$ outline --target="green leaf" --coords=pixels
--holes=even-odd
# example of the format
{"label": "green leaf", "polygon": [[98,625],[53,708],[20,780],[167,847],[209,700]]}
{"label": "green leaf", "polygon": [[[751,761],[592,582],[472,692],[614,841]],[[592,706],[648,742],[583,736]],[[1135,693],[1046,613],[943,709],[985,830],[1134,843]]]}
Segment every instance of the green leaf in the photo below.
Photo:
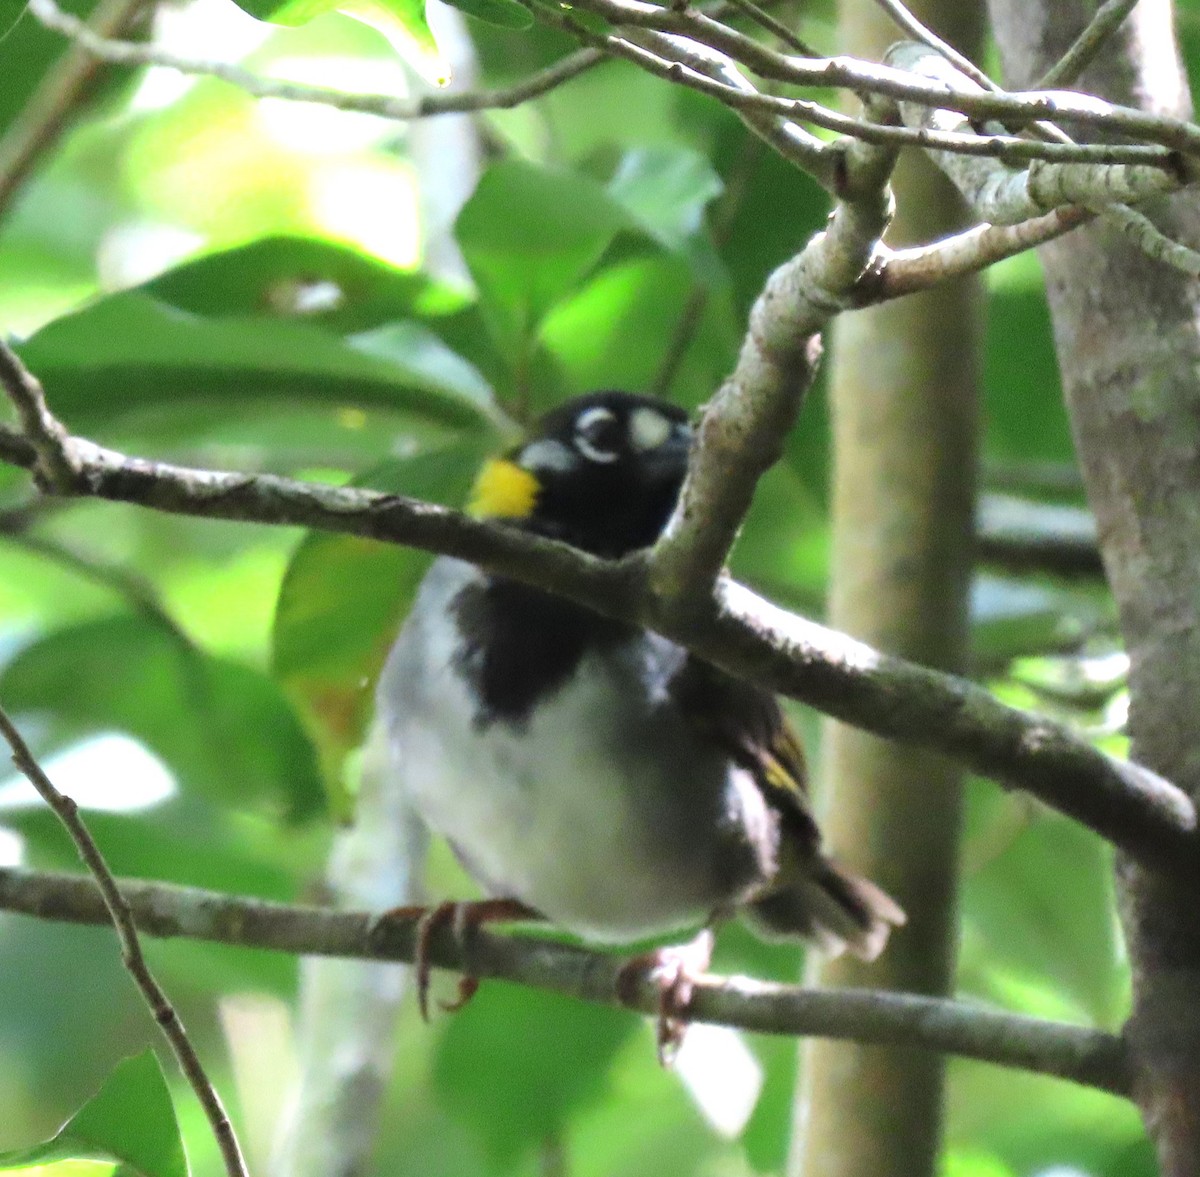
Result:
{"label": "green leaf", "polygon": [[[272,636],[272,668],[305,721],[319,749],[326,783],[336,813],[344,814],[350,805],[340,770],[346,754],[360,743],[373,708],[373,684],[432,557],[424,552],[345,535],[313,531],[301,541],[282,580]],[[360,478],[355,484],[454,506],[463,500],[488,446],[479,438],[408,458],[391,460]]]}
{"label": "green leaf", "polygon": [[173,770],[183,790],[211,796],[225,805],[244,808],[256,802],[298,821],[322,808],[323,792],[314,751],[299,721],[277,686],[262,672],[233,661],[207,656],[140,618],[116,617],[65,627],[21,650],[0,676],[0,696],[12,710],[43,713],[47,720],[47,743],[60,747],[87,734],[108,730],[124,731],[139,739]]}
{"label": "green leaf", "polygon": [[[640,257],[605,266],[572,295],[560,301],[546,317],[539,337],[568,375],[576,392],[599,387],[620,387],[642,392],[652,387],[696,283],[688,264],[678,257],[661,255]],[[707,399],[733,364],[741,334],[724,291],[709,293],[698,328],[694,331],[672,386],[681,401],[692,406]]]}
{"label": "green leaf", "polygon": [[567,997],[500,983],[487,983],[473,1003],[449,1022],[437,1046],[433,1078],[446,1110],[476,1131],[489,1155],[500,1164],[507,1164],[550,1140],[561,1139],[565,1128],[581,1110],[599,1101],[607,1091],[612,1061],[625,1041],[638,1029],[639,1020],[626,1012],[588,1005]]}
{"label": "green leaf", "polygon": [[976,831],[967,844],[968,870],[964,885],[965,934],[962,967],[963,986],[985,997],[1018,1007],[1023,1012],[1112,1025],[1127,999],[1127,977],[1122,964],[1112,915],[1112,849],[1059,815],[1031,810],[1015,796],[997,794],[979,785],[970,791],[970,811]]}
{"label": "green leaf", "polygon": [[493,335],[513,364],[521,365],[528,357],[537,327],[549,309],[582,281],[629,219],[623,208],[596,182],[575,173],[559,172],[516,160],[497,163],[486,172],[456,221],[456,237],[480,291],[484,316]]}
{"label": "green leaf", "polygon": [[204,256],[173,268],[138,288],[157,300],[205,317],[244,316],[301,320],[340,335],[363,332],[400,319],[448,313],[464,305],[464,295],[422,274],[398,269],[346,245],[309,237],[277,236]]}
{"label": "green leaf", "polygon": [[990,292],[984,368],[986,439],[988,457],[1027,461],[1074,461],[1074,448],[1060,387],[1060,379],[1042,277],[1034,253],[1013,259],[988,273]]}
{"label": "green leaf", "polygon": [[206,318],[160,302],[142,291],[132,291],[105,298],[76,313],[54,320],[18,349],[29,367],[38,373],[56,410],[79,429],[112,422],[113,416],[139,408],[186,405],[200,399],[220,398],[239,408],[247,398],[284,397],[322,400],[340,405],[362,404],[394,409],[429,424],[455,428],[478,427],[489,416],[479,380],[455,383],[417,364],[409,366],[395,357],[384,359],[319,326],[289,319],[258,317]]}
{"label": "green leaf", "polygon": [[704,207],[722,191],[722,181],[706,157],[695,151],[681,148],[639,149],[626,153],[608,186],[609,193],[624,207],[639,226],[673,252],[682,252],[688,240],[702,228]]}
{"label": "green leaf", "polygon": [[331,12],[339,12],[359,20],[380,32],[404,59],[432,83],[444,84],[450,80],[449,66],[439,49],[426,19],[425,0],[236,0],[242,9],[258,19],[286,26],[298,26]]}
{"label": "green leaf", "polygon": [[532,16],[521,6],[511,0],[447,0],[451,5],[467,14],[487,23],[499,27],[519,30],[529,28],[533,22]]}
{"label": "green leaf", "polygon": [[124,1172],[143,1177],[188,1177],[188,1166],[169,1091],[154,1053],[149,1050],[118,1064],[102,1088],[50,1140],[28,1149],[0,1154],[0,1172],[69,1160],[111,1161],[120,1164]]}

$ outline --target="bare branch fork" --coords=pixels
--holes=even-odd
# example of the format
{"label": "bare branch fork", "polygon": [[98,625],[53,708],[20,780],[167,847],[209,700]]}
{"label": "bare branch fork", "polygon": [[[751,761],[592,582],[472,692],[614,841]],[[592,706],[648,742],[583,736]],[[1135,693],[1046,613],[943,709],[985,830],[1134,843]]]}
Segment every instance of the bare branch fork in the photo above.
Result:
{"label": "bare branch fork", "polygon": [[[610,20],[622,32],[608,36],[589,34],[580,24],[530,4],[534,16],[569,29],[592,46],[505,90],[439,94],[408,100],[389,95],[356,94],[263,77],[230,63],[189,58],[149,45],[118,40],[100,34],[50,0],[31,0],[30,11],[43,25],[71,39],[81,49],[108,63],[172,68],[188,74],[219,78],[256,96],[310,102],[402,120],[513,106],[538,96],[586,71],[607,55],[628,57],[655,73],[670,68],[672,80],[704,90],[726,104],[803,121],[880,144],[924,146],[931,138],[947,150],[1014,158],[1143,164],[1169,170],[1179,167],[1173,153],[1200,150],[1200,130],[1186,122],[1092,100],[1067,91],[1044,90],[1012,95],[996,88],[957,93],[903,71],[844,57],[817,58],[781,54],[707,15],[680,7],[661,7],[636,0],[586,0],[578,6]],[[746,84],[718,83],[689,67],[678,56],[687,54],[684,39],[768,80],[809,87],[841,87],[863,96],[920,103],[932,109],[943,105],[975,118],[998,118],[1013,126],[1030,126],[1046,118],[1117,131],[1140,140],[1132,145],[1051,143],[998,134],[985,137],[969,134],[912,134],[907,128],[848,117],[815,102],[774,97]],[[653,30],[676,38],[675,60],[654,64],[627,37],[630,29]],[[815,141],[830,154],[833,146]]]}
{"label": "bare branch fork", "polygon": [[[1005,92],[917,21],[899,0],[880,0],[903,28],[933,50],[924,54],[949,63],[949,74],[925,67],[896,69],[842,57],[816,58],[754,5],[736,4],[801,55],[779,53],[701,12],[628,0],[581,0],[580,6],[612,22],[614,33],[596,33],[565,12],[520,0],[536,18],[567,30],[588,46],[517,85],[500,91],[452,92],[413,99],[339,92],[260,76],[233,64],[184,58],[155,46],[111,39],[58,7],[54,0],[32,0],[31,11],[44,25],[70,38],[79,50],[111,63],[157,65],[221,79],[257,96],[309,101],[401,120],[514,106],[564,84],[607,57],[621,57],[671,82],[692,87],[732,108],[759,136],[837,195],[847,140],[891,147],[915,147],[1030,166],[1006,185],[1010,194],[1029,188],[1019,214],[984,218],[988,222],[947,242],[899,255],[880,249],[873,296],[892,297],[983,266],[1067,231],[1103,207],[1140,246],[1167,264],[1200,274],[1200,255],[1164,238],[1147,218],[1119,203],[1179,187],[1194,180],[1200,127],[1063,91]],[[867,113],[856,119],[815,102],[763,93],[743,75],[743,67],[770,82],[848,88],[866,99]],[[1110,0],[1045,83],[1069,82],[1132,7],[1130,0]],[[1133,143],[1077,144],[1047,119],[1109,131],[1139,140]],[[994,128],[981,135],[974,124],[987,117],[1001,118],[1005,128],[1031,128],[1033,138]],[[827,143],[802,128],[804,121],[837,132],[844,139]],[[905,126],[894,113],[902,102],[921,109]]]}
{"label": "bare branch fork", "polygon": [[[1049,1075],[1128,1096],[1134,1081],[1134,1068],[1122,1039],[1104,1031],[1010,1014],[962,1001],[868,990],[822,990],[714,975],[700,978],[688,1013],[691,1019],[764,1033],[839,1038],[868,1043],[915,1046]],[[298,954],[412,962],[416,937],[416,920],[380,920],[372,914],[287,905],[156,882],[121,880],[119,888],[138,928],[147,936],[187,938]],[[474,976],[520,983],[611,1006],[621,1004],[618,987],[629,1008],[656,1015],[659,998],[652,984],[644,980],[632,994],[618,982],[621,957],[546,939],[473,930],[464,944],[445,928],[432,940],[430,957],[439,968],[469,970]],[[82,924],[103,924],[109,920],[97,885],[81,876],[0,869],[0,909],[42,919]]]}
{"label": "bare branch fork", "polygon": [[0,707],[0,734],[11,748],[13,762],[59,818],[95,882],[89,885],[96,908],[96,922],[113,925],[120,944],[122,961],[169,1044],[184,1075],[199,1100],[219,1148],[228,1177],[248,1177],[248,1171],[234,1129],[175,1008],[149,968],[140,946],[136,917],[72,799],[59,791],[42,769],[7,714]]}

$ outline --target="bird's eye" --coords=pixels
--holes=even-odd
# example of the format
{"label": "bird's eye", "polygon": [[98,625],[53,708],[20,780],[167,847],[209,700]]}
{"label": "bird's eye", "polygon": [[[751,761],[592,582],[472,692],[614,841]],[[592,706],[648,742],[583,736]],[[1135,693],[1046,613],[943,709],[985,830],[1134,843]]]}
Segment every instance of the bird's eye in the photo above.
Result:
{"label": "bird's eye", "polygon": [[584,411],[576,421],[574,443],[579,452],[592,461],[600,463],[611,463],[618,459],[623,436],[623,428],[614,414],[608,409],[597,406]]}

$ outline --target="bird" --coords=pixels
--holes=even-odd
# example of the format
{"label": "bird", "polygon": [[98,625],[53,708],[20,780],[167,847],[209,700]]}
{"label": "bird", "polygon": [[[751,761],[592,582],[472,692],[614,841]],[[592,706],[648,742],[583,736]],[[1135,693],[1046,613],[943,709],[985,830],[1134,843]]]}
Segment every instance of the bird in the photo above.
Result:
{"label": "bird", "polygon": [[[774,693],[728,674],[657,633],[603,616],[555,595],[446,556],[432,563],[381,673],[375,698],[395,776],[422,821],[445,840],[487,898],[426,909],[418,933],[418,997],[427,1017],[428,941],[438,923],[452,920],[461,935],[468,923],[497,919],[541,919],[594,945],[628,945],[702,928],[689,948],[632,957],[631,969],[647,968],[660,981],[659,1053],[678,1042],[694,975],[706,967],[713,928],[739,914],[765,939],[801,939],[873,961],[906,915],[880,887],[844,868],[826,853],[808,795],[803,748]],[[612,560],[654,545],[674,510],[687,470],[693,432],[686,412],[668,400],[604,389],[566,401],[543,416],[523,442],[482,465],[469,508],[473,514]],[[455,1008],[469,999],[478,983],[465,976]]]}

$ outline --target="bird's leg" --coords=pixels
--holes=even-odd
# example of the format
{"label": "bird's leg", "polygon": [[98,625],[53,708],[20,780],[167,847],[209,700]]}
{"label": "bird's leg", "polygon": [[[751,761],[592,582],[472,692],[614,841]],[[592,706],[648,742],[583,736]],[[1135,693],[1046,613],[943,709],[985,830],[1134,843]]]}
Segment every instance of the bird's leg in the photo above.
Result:
{"label": "bird's leg", "polygon": [[656,1034],[658,1057],[662,1066],[670,1066],[683,1040],[696,980],[708,970],[716,938],[712,930],[706,926],[693,940],[681,945],[665,946],[630,958],[619,969],[616,980],[616,992],[619,1000],[626,1005],[635,1005],[639,983],[646,979],[658,989],[658,1017]]}
{"label": "bird's leg", "polygon": [[[413,962],[418,1006],[423,1020],[429,1022],[429,996],[431,969],[430,950],[433,938],[440,928],[449,925],[465,956],[471,931],[485,923],[507,921],[541,921],[544,916],[515,899],[499,898],[473,901],[446,901],[431,907],[423,906],[398,907],[388,911],[382,918],[392,920],[417,920]],[[458,980],[458,995],[452,1002],[438,1002],[447,1013],[457,1011],[468,1003],[479,987],[479,979],[465,970]]]}

